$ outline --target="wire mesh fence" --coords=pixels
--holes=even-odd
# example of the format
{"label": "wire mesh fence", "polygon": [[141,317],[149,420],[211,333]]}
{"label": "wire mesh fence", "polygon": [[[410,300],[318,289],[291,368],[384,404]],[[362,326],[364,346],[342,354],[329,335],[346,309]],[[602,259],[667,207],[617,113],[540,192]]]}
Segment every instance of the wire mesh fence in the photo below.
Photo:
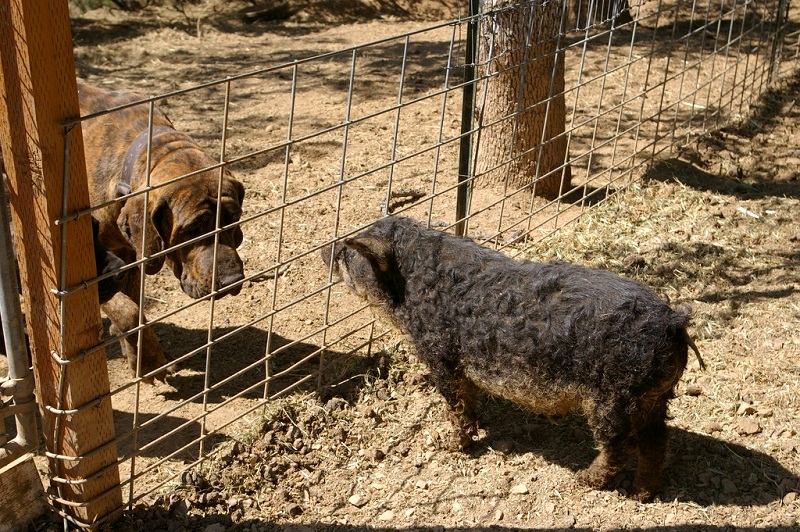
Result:
{"label": "wire mesh fence", "polygon": [[[368,43],[355,45],[153,97],[118,103],[106,96],[104,110],[81,113],[83,132],[105,119],[124,131],[133,126],[128,113],[137,109],[147,118],[136,132],[144,180],[110,198],[93,195],[92,209],[68,213],[59,223],[69,224],[84,216],[102,217],[118,212],[138,199],[154,223],[130,230],[121,249],[144,248],[149,238],[161,237],[163,247],[125,257],[138,284],[124,311],[103,309],[115,324],[96,349],[108,349],[116,438],[106,446],[116,446],[124,504],[133,505],[172,482],[207,457],[216,444],[256,423],[266,403],[287,394],[343,386],[362,360],[374,353],[387,333],[362,303],[341,296],[319,251],[332,242],[351,236],[381,216],[400,214],[417,218],[432,226],[455,230],[514,255],[520,242],[548,235],[635,181],[654,158],[677,149],[707,132],[742,119],[785,69],[792,68],[800,46],[800,35],[784,1],[645,0],[629,2],[486,2],[482,12],[460,18]],[[180,131],[182,115],[203,114],[202,126],[186,130],[205,151],[207,164],[199,168],[171,162],[169,178],[158,175],[159,108],[167,111]],[[224,283],[220,256],[228,234],[238,231],[243,235],[231,247],[243,265],[243,275]],[[244,201],[232,207],[223,205],[230,178],[244,185]],[[214,260],[192,264],[190,255],[205,246]],[[186,289],[189,274],[205,279],[208,290]],[[166,365],[175,370],[156,390],[145,382],[162,375]],[[47,454],[53,463],[88,458],[63,456],[51,448]],[[184,197],[207,194],[214,201],[199,207]],[[86,286],[54,286],[63,299]],[[162,350],[167,360],[148,366],[152,350]],[[71,505],[55,491],[52,497],[56,507]],[[198,175],[214,183],[209,190],[198,188]],[[50,480],[55,487],[68,482],[55,472]],[[131,155],[130,138],[116,157]],[[128,339],[128,361],[117,346]],[[96,283],[119,274],[110,272],[87,282]],[[208,229],[197,232],[200,217]],[[168,268],[150,267],[161,260]]]}

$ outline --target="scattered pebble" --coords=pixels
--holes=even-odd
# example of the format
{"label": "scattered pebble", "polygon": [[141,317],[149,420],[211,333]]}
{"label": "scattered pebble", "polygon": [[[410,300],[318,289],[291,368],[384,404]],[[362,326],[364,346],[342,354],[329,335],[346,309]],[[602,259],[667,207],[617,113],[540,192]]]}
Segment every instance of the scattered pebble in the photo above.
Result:
{"label": "scattered pebble", "polygon": [[731,495],[737,493],[738,489],[735,483],[729,479],[725,478],[727,479],[723,479],[721,485],[723,493],[727,495]]}
{"label": "scattered pebble", "polygon": [[294,517],[298,516],[304,512],[301,506],[295,503],[289,503],[285,509],[285,513],[290,516]]}
{"label": "scattered pebble", "polygon": [[496,451],[506,454],[512,452],[514,448],[514,444],[510,441],[506,440],[496,440],[491,443],[491,448]]}
{"label": "scattered pebble", "polygon": [[737,411],[737,415],[742,416],[752,415],[756,413],[756,409],[751,405],[746,403],[742,403],[739,407]]}
{"label": "scattered pebble", "polygon": [[524,483],[513,486],[510,490],[510,494],[528,494],[529,492],[528,488],[527,487]]}
{"label": "scattered pebble", "polygon": [[368,502],[368,498],[358,494],[355,494],[348,498],[348,502],[355,507],[360,508],[364,506]]}
{"label": "scattered pebble", "polygon": [[685,393],[687,396],[691,396],[695,397],[703,394],[703,388],[699,385],[695,384],[687,385]]}
{"label": "scattered pebble", "polygon": [[576,522],[576,518],[572,515],[567,515],[567,516],[563,518],[561,522],[561,526],[564,528],[572,528],[575,526]]}
{"label": "scattered pebble", "polygon": [[640,269],[646,267],[647,263],[646,259],[642,255],[636,254],[632,254],[625,257],[622,262],[625,267],[629,269]]}
{"label": "scattered pebble", "polygon": [[750,418],[741,418],[737,420],[737,432],[742,435],[753,435],[761,432],[761,428],[757,421]]}
{"label": "scattered pebble", "polygon": [[393,511],[391,510],[386,510],[386,511],[382,513],[378,516],[378,520],[381,521],[390,521],[394,519],[395,515]]}

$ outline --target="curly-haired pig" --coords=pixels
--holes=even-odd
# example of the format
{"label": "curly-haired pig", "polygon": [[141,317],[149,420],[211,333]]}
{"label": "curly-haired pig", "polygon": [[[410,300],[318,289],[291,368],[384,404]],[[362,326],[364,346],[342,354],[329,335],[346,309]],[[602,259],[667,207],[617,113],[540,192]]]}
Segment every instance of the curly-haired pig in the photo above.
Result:
{"label": "curly-haired pig", "polygon": [[431,380],[450,406],[455,428],[454,447],[465,447],[476,434],[476,397],[480,389],[548,416],[584,412],[600,452],[588,468],[579,473],[579,479],[595,489],[606,486],[634,457],[638,458],[633,494],[641,500],[649,500],[659,491],[667,449],[667,404],[686,366],[689,346],[701,358],[687,332],[688,312],[673,309],[643,284],[605,271],[557,261],[545,264],[517,261],[468,240],[426,228],[406,217],[386,217],[356,236],[322,250],[322,259],[333,266],[333,275],[411,338],[419,357],[429,366]]}

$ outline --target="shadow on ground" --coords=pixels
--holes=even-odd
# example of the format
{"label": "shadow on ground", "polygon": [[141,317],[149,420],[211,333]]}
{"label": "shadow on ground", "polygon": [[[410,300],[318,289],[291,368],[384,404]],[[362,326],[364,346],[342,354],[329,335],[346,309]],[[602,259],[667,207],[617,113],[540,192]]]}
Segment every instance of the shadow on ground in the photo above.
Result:
{"label": "shadow on ground", "polygon": [[[690,502],[702,506],[725,505],[750,506],[766,504],[778,501],[786,494],[778,487],[785,478],[794,483],[798,481],[798,475],[782,466],[779,462],[767,454],[706,435],[670,427],[670,457],[665,468],[664,483],[660,499],[666,501]],[[491,398],[484,401],[482,407],[481,425],[487,432],[487,436],[473,444],[468,450],[470,455],[476,457],[492,451],[492,443],[501,440],[513,444],[513,453],[538,455],[548,461],[575,472],[588,466],[596,455],[592,435],[583,419],[578,417],[561,418],[552,423],[544,418],[528,413],[503,400]],[[631,489],[635,464],[630,464],[628,469],[617,477],[611,487],[625,493]]]}

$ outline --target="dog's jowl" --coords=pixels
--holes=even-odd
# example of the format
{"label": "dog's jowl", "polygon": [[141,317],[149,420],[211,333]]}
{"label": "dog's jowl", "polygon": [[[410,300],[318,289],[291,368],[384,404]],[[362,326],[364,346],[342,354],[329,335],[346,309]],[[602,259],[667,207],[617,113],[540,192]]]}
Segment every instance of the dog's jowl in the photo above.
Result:
{"label": "dog's jowl", "polygon": [[600,453],[578,477],[589,486],[603,488],[635,457],[638,461],[633,493],[642,500],[649,500],[658,492],[667,451],[667,405],[687,363],[689,346],[696,350],[686,331],[689,312],[673,309],[644,285],[608,272],[557,261],[545,264],[516,261],[464,239],[427,229],[407,218],[385,218],[360,234],[321,251],[323,260],[333,265],[333,275],[411,338],[419,357],[429,366],[431,379],[450,405],[455,429],[453,447],[460,448],[471,442],[476,433],[476,396],[481,389],[548,416],[584,412]]}
{"label": "dog's jowl", "polygon": [[[144,267],[147,274],[158,273],[165,263],[170,267],[185,293],[195,299],[217,292],[217,297],[239,293],[244,277],[243,264],[236,250],[242,242],[242,231],[236,223],[240,219],[244,187],[225,168],[221,174],[216,162],[188,135],[176,129],[164,113],[155,106],[151,124],[148,104],[139,104],[82,121],[90,194],[93,205],[119,200],[95,212],[99,227],[99,237],[104,245],[127,263],[145,259]],[[124,332],[138,326],[139,274],[127,275],[122,291],[102,307],[112,322],[112,332]],[[84,116],[133,103],[143,99],[140,95],[123,92],[110,92],[80,83],[79,92],[81,112]],[[144,331],[140,375],[153,372],[166,364],[162,348],[150,328]],[[138,364],[136,356],[138,333],[125,336],[122,347],[134,371]],[[214,235],[218,218],[220,228],[228,228]],[[163,370],[153,376],[164,378]]]}

